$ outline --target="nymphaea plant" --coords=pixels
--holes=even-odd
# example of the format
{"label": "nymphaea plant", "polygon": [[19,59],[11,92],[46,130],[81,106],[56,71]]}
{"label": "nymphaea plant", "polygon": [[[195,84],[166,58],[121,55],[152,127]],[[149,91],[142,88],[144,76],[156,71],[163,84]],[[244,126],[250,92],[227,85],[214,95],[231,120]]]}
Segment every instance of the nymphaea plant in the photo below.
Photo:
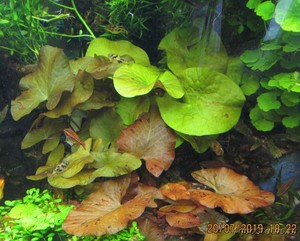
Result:
{"label": "nymphaea plant", "polygon": [[[40,51],[39,61],[34,71],[21,79],[20,84],[22,92],[11,104],[11,112],[14,119],[18,120],[37,109],[40,113],[22,142],[22,149],[28,148],[44,140],[42,152],[49,155],[46,163],[37,169],[36,174],[27,178],[34,180],[40,180],[46,178],[51,185],[58,188],[69,188],[88,185],[100,177],[120,177],[110,181],[93,194],[104,201],[112,202],[112,210],[92,210],[100,205],[91,197],[85,200],[91,208],[85,209],[85,205],[74,214],[70,213],[64,226],[67,231],[77,235],[114,233],[126,226],[128,222],[140,216],[148,205],[155,206],[152,199],[156,192],[152,188],[140,187],[138,192],[125,203],[123,199],[128,187],[122,178],[139,168],[144,160],[146,168],[153,176],[158,177],[171,166],[175,156],[175,146],[184,140],[190,142],[197,152],[204,152],[218,134],[228,131],[236,124],[240,116],[244,100],[243,92],[231,77],[235,76],[229,64],[229,59],[218,35],[212,31],[208,35],[220,45],[217,49],[212,42],[203,41],[199,36],[197,27],[191,27],[176,29],[169,34],[161,41],[159,48],[166,51],[167,67],[163,69],[150,64],[147,52],[127,41],[111,41],[104,38],[94,39],[90,44],[85,56],[76,60],[69,60],[61,49],[45,45]],[[70,127],[73,131],[71,138],[76,144],[69,151],[62,142],[63,133],[70,133]],[[123,214],[118,219],[118,225],[110,223],[107,217],[115,218],[115,212]],[[117,192],[117,197],[111,197],[110,191]],[[83,219],[87,212],[95,215]],[[116,186],[113,191],[106,186]],[[101,222],[104,215],[106,225]],[[107,205],[101,204],[106,209]]]}

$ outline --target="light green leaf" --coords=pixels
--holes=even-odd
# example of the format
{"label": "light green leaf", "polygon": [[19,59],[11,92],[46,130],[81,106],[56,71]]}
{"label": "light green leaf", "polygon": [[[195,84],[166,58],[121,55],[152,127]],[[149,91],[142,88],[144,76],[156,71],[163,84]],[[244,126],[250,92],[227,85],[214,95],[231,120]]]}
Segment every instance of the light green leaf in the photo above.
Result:
{"label": "light green leaf", "polygon": [[282,53],[275,50],[269,51],[263,51],[259,49],[255,50],[248,50],[243,53],[240,57],[243,62],[249,67],[253,70],[257,70],[264,71],[269,69],[278,62],[278,61],[281,57]]}
{"label": "light green leaf", "polygon": [[226,73],[227,77],[228,77],[238,85],[240,84],[243,75],[244,69],[244,65],[241,61],[239,57],[229,57],[228,60],[228,64]]}
{"label": "light green leaf", "polygon": [[61,144],[55,148],[50,154],[45,165],[38,168],[35,174],[36,175],[27,176],[28,179],[33,180],[41,180],[53,174],[53,172],[56,166],[60,163],[64,156],[64,146],[65,145]]}
{"label": "light green leaf", "polygon": [[278,101],[278,93],[274,92],[267,92],[258,96],[257,101],[259,108],[266,112],[270,111],[268,110],[273,110],[278,109],[281,107],[281,103],[282,102]]}
{"label": "light green leaf", "polygon": [[270,1],[267,1],[263,2],[257,6],[256,10],[255,10],[257,15],[263,17],[261,18],[265,21],[272,19],[273,14],[275,9],[275,4]]}
{"label": "light green leaf", "polygon": [[282,123],[285,127],[290,128],[294,128],[300,126],[300,114],[298,109],[298,112],[291,113],[289,116],[285,117],[282,119]]}
{"label": "light green leaf", "polygon": [[102,139],[104,150],[110,143],[114,143],[123,128],[123,124],[121,119],[120,116],[111,109],[102,109],[98,115],[94,117],[91,121],[89,132],[90,132],[90,136],[95,139]]}
{"label": "light green leaf", "polygon": [[65,169],[56,174],[54,172],[53,176],[59,175],[63,177],[64,178],[68,178],[72,177],[78,173],[83,169],[86,164],[91,163],[94,161],[90,154],[91,147],[92,143],[92,139],[90,138],[85,141],[85,149],[84,147],[80,145],[78,149],[73,153],[64,158],[64,161],[67,165]]}
{"label": "light green leaf", "polygon": [[242,81],[240,86],[243,92],[246,96],[249,96],[255,93],[260,87],[260,85],[258,77],[253,74],[247,73],[249,72],[244,72],[242,79]]}
{"label": "light green leaf", "polygon": [[265,112],[261,110],[257,105],[256,107],[251,110],[250,112],[250,116],[251,122],[255,127],[257,130],[262,131],[271,131],[274,127],[275,126],[274,122],[276,122],[280,121],[280,117],[273,111]]}
{"label": "light green leaf", "polygon": [[300,32],[300,1],[298,0],[279,0],[277,4],[275,11],[275,21],[280,25],[283,30],[288,31],[296,32]]}
{"label": "light green leaf", "polygon": [[216,140],[217,136],[217,135],[199,136],[193,136],[187,135],[180,133],[176,133],[186,141],[189,142],[195,151],[199,153],[204,153],[211,145],[212,141]]}
{"label": "light green leaf", "polygon": [[183,97],[184,93],[181,85],[177,77],[169,71],[165,71],[165,72],[161,74],[158,78],[162,86],[158,86],[161,87],[172,97],[175,98],[179,98]]}
{"label": "light green leaf", "polygon": [[160,70],[155,67],[151,66],[147,67],[139,64],[132,64],[130,65],[125,65],[119,68],[114,74],[113,78],[114,86],[116,90],[121,96],[128,97],[134,97],[140,95],[144,95],[150,92],[154,86],[154,85],[160,74]]}
{"label": "light green leaf", "polygon": [[137,169],[141,166],[141,162],[140,159],[128,153],[122,153],[124,154],[113,152],[108,151],[106,152],[99,153],[93,152],[91,153],[92,157],[96,160],[95,161],[92,166],[98,170],[94,173],[98,176],[105,177],[114,177],[122,175],[128,174]]}
{"label": "light green leaf", "polygon": [[250,9],[256,9],[260,4],[262,0],[248,0],[247,4],[245,5]]}
{"label": "light green leaf", "polygon": [[300,76],[299,72],[295,71],[296,72],[286,73],[281,73],[274,76],[272,78],[269,82],[268,85],[276,87],[299,93],[300,91]]}
{"label": "light green leaf", "polygon": [[40,51],[38,67],[36,69],[33,73],[27,75],[21,79],[20,84],[21,89],[23,89],[22,94],[12,101],[11,112],[14,120],[18,120],[28,114],[42,102],[47,100],[46,106],[48,110],[54,109],[57,105],[64,91],[72,91],[74,86],[74,79],[75,77],[69,65],[68,59],[63,52],[62,49],[55,48],[50,46],[43,46]]}
{"label": "light green leaf", "polygon": [[[235,125],[238,121],[245,98],[240,88],[231,80],[226,76],[220,73],[213,71],[209,68],[189,68],[184,71],[180,78],[185,94],[184,100],[180,102],[176,101],[165,95],[163,98],[157,98],[157,101],[161,115],[166,124],[177,131],[185,134],[198,136],[207,135],[219,134],[227,131]],[[215,124],[217,121],[218,125]]]}
{"label": "light green leaf", "polygon": [[87,56],[93,57],[96,55],[101,55],[107,57],[111,54],[116,54],[120,56],[127,55],[131,56],[134,60],[135,63],[141,64],[145,66],[149,66],[150,62],[147,54],[144,50],[125,40],[116,41],[112,41],[104,38],[97,38],[93,40],[92,40],[87,50],[86,55]]}
{"label": "light green leaf", "polygon": [[133,123],[140,115],[149,111],[150,105],[150,99],[146,96],[137,96],[139,97],[129,98],[121,97],[120,101],[116,103],[116,111],[122,119],[122,120],[125,125],[129,125]]}
{"label": "light green leaf", "polygon": [[300,102],[300,95],[298,93],[285,90],[280,96],[281,100],[284,105],[288,107],[292,107],[298,105]]}
{"label": "light green leaf", "polygon": [[224,73],[227,68],[227,54],[225,49],[217,33],[212,30],[211,31],[199,32],[199,28],[192,26],[185,28],[176,28],[162,39],[160,43],[158,48],[165,51],[167,55],[167,62],[168,66],[176,75],[180,74],[184,69],[192,67],[208,67],[220,72]]}

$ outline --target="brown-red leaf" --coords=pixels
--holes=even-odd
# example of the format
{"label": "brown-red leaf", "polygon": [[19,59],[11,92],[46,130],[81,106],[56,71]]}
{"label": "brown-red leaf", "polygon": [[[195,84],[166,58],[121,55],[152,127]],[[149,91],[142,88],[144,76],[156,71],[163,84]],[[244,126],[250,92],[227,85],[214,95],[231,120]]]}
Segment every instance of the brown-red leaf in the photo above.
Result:
{"label": "brown-red leaf", "polygon": [[168,170],[174,159],[175,155],[175,147],[176,137],[174,133],[169,129],[161,118],[159,112],[153,108],[151,112],[144,115],[138,119],[135,123],[124,129],[118,139],[117,143],[120,151],[124,152],[128,152],[146,161],[146,167],[150,173],[157,177],[161,174],[163,170]]}
{"label": "brown-red leaf", "polygon": [[153,193],[149,192],[142,195],[139,195],[123,204],[120,203],[125,194],[130,182],[130,176],[126,176],[107,181],[102,184],[98,190],[93,193],[86,199],[82,203],[79,207],[74,210],[71,210],[63,224],[63,228],[66,232],[77,236],[88,235],[94,235],[101,236],[105,234],[113,234],[125,228],[130,220],[133,220],[137,218],[143,213],[145,208],[153,197]]}

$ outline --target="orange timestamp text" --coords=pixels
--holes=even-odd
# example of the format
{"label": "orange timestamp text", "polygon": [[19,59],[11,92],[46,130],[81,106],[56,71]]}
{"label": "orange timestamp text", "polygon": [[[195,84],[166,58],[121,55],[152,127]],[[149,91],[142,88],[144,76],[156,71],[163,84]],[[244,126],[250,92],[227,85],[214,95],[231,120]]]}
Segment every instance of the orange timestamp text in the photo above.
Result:
{"label": "orange timestamp text", "polygon": [[209,223],[207,226],[207,233],[221,233],[219,232],[228,233],[253,234],[274,234],[289,235],[293,235],[297,234],[298,230],[297,228],[297,224],[294,223],[290,224],[282,224],[278,223],[264,224],[259,223],[259,224],[250,223],[248,224],[240,223],[236,222],[238,223],[227,224],[227,223],[223,224],[217,223]]}

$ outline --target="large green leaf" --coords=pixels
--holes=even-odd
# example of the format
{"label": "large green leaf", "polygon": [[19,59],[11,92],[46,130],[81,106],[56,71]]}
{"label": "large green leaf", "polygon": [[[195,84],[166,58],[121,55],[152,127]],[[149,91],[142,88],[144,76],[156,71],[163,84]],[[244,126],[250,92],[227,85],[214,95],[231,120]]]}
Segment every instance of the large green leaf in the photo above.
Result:
{"label": "large green leaf", "polygon": [[93,57],[96,55],[101,55],[107,57],[111,54],[115,54],[120,56],[127,55],[128,55],[133,58],[135,63],[138,63],[146,66],[150,65],[150,62],[147,54],[144,50],[125,40],[116,41],[112,41],[104,38],[97,38],[93,40],[92,40],[87,50],[86,55],[86,56],[90,56]]}
{"label": "large green leaf", "polygon": [[159,83],[163,86],[158,86],[164,89],[171,97],[175,98],[179,98],[183,97],[184,93],[181,85],[180,82],[176,76],[169,71],[166,71],[160,75],[158,79],[159,79]]}
{"label": "large green leaf", "polygon": [[157,99],[158,104],[161,115],[166,124],[175,130],[185,134],[199,136],[216,134],[225,132],[232,128],[238,121],[245,98],[240,88],[231,80],[226,76],[209,68],[190,68],[185,70],[181,76],[182,85],[185,93],[185,97],[183,101],[176,101],[167,96]]}
{"label": "large green leaf", "polygon": [[38,66],[34,72],[23,77],[20,82],[20,87],[24,90],[21,95],[16,98],[12,103],[11,112],[14,119],[17,120],[28,114],[41,103],[47,100],[46,106],[48,110],[54,109],[57,105],[64,91],[72,91],[74,86],[74,80],[75,76],[70,68],[68,59],[63,52],[62,49],[55,48],[50,46],[45,46],[41,48],[40,53]]}
{"label": "large green leaf", "polygon": [[95,139],[102,139],[104,150],[109,144],[114,143],[123,128],[123,124],[121,119],[120,117],[114,110],[110,109],[105,109],[101,111],[100,112],[100,113],[91,120],[90,129],[89,127],[90,136]]}
{"label": "large green leaf", "polygon": [[277,4],[275,11],[275,18],[276,22],[280,25],[283,30],[288,31],[296,32],[300,32],[300,1],[298,0],[280,0]]}
{"label": "large green leaf", "polygon": [[128,174],[137,169],[141,166],[141,162],[140,159],[128,153],[120,153],[108,151],[99,153],[95,152],[92,152],[91,154],[95,161],[92,166],[98,170],[95,172],[97,176],[106,177],[113,177]]}
{"label": "large green leaf", "polygon": [[227,54],[225,49],[217,33],[212,30],[211,31],[201,32],[197,27],[192,26],[185,28],[177,28],[164,37],[160,43],[158,48],[167,52],[167,63],[169,68],[177,75],[181,73],[184,69],[192,67],[209,67],[220,72],[225,72],[227,67]]}
{"label": "large green leaf", "polygon": [[133,98],[129,98],[121,97],[120,101],[116,103],[116,112],[121,116],[122,120],[125,125],[129,125],[133,123],[142,113],[145,113],[149,111],[150,105],[150,99],[146,96],[138,96]]}
{"label": "large green leaf", "polygon": [[114,73],[113,78],[114,86],[116,90],[121,96],[128,97],[133,97],[146,94],[150,92],[154,86],[155,83],[161,73],[159,69],[153,66],[144,66],[140,64],[132,64],[130,65],[125,65],[121,67]]}

